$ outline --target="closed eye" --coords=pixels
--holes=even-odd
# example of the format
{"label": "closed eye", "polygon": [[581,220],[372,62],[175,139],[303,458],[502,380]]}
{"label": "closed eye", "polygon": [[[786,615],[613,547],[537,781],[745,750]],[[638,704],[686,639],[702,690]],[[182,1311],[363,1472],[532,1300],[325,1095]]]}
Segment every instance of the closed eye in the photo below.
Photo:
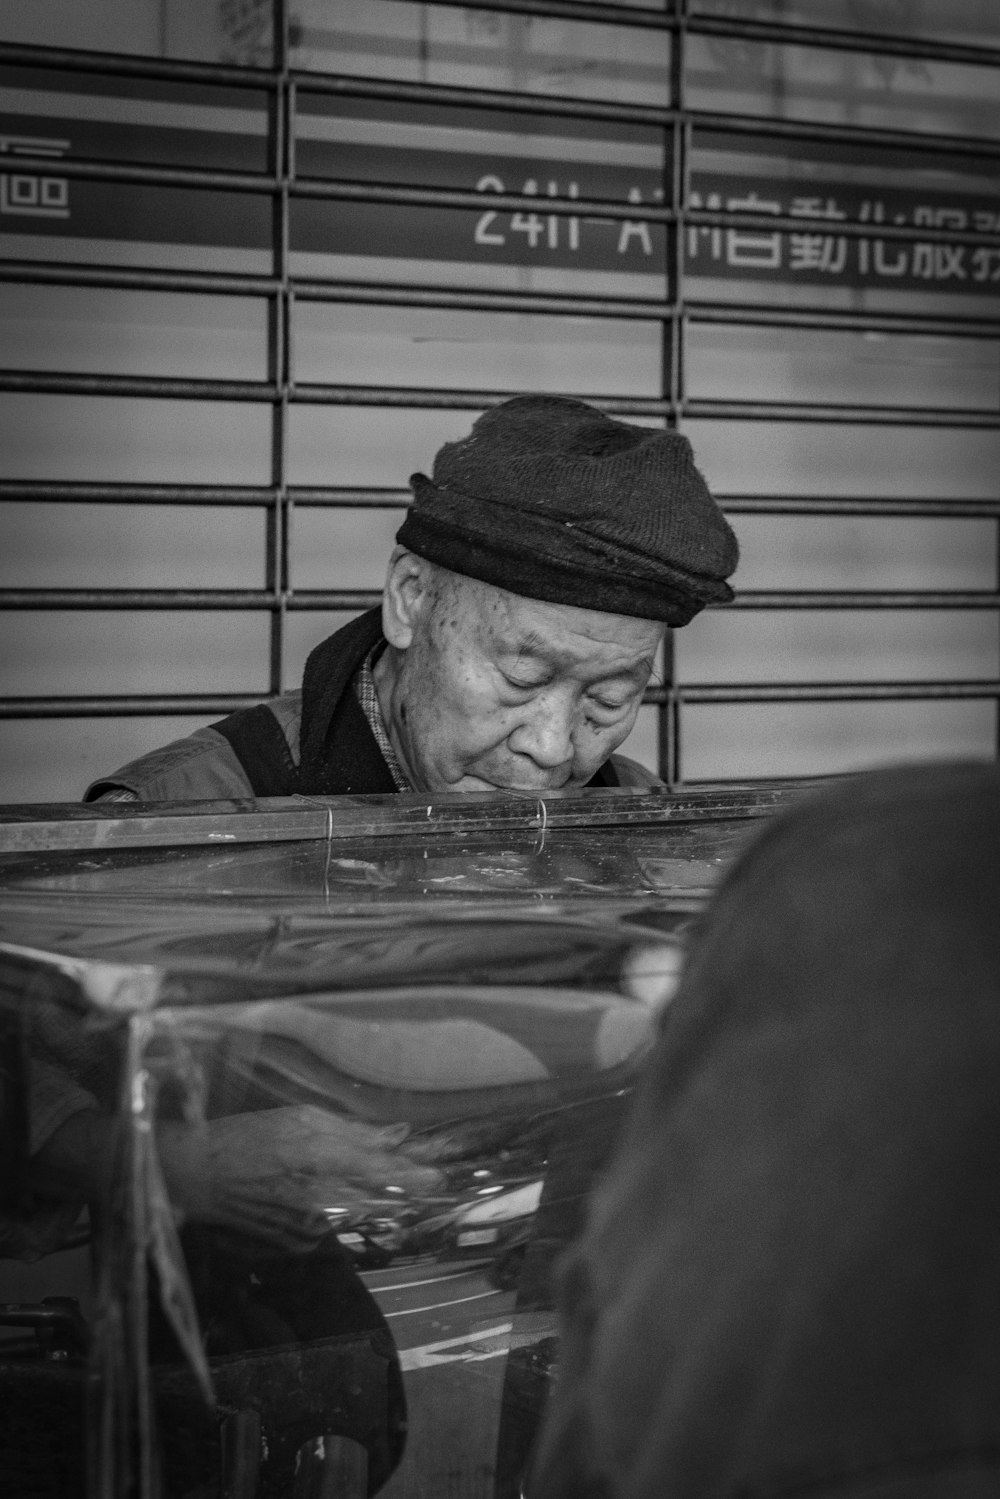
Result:
{"label": "closed eye", "polygon": [[611,714],[618,713],[629,707],[633,699],[632,693],[621,699],[610,699],[590,693],[589,698],[590,703],[599,711]]}
{"label": "closed eye", "polygon": [[505,672],[501,672],[501,676],[508,687],[515,691],[525,693],[533,691],[544,685],[544,681],[523,679],[511,675]]}

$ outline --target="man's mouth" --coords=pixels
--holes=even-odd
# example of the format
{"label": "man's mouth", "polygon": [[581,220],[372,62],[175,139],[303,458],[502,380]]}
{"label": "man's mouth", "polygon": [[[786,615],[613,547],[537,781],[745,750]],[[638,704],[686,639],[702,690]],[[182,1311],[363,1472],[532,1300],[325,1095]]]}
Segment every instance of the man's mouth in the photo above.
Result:
{"label": "man's mouth", "polygon": [[478,776],[466,778],[466,784],[462,789],[471,792],[480,791],[500,794],[539,797],[563,789],[563,786],[549,785],[536,785],[489,782]]}
{"label": "man's mouth", "polygon": [[506,778],[488,779],[480,773],[470,772],[463,777],[462,788],[469,791],[480,790],[522,795],[543,795],[566,789],[572,785],[572,774],[566,774],[557,780],[553,779],[535,782],[531,781],[507,780]]}
{"label": "man's mouth", "polygon": [[568,780],[556,784],[552,783],[536,784],[509,784],[499,785],[495,789],[519,795],[544,795],[564,789],[568,784]]}

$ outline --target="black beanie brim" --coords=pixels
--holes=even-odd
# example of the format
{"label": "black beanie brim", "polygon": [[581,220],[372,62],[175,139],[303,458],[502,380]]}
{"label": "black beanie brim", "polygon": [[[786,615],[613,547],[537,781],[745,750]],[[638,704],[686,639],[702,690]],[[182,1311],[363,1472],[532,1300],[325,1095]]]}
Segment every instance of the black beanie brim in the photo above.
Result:
{"label": "black beanie brim", "polygon": [[689,440],[677,431],[620,422],[582,401],[564,396],[517,396],[483,412],[465,438],[444,445],[436,455],[431,479],[420,473],[411,476],[414,499],[396,541],[437,564],[528,598],[683,625],[708,604],[729,602],[734,595],[726,580],[739,560],[737,540],[696,465]]}
{"label": "black beanie brim", "polygon": [[417,499],[427,499],[427,490],[436,490],[437,510],[460,510],[461,516],[426,512],[419,503],[410,509],[395,538],[401,545],[450,571],[480,580],[528,598],[615,614],[663,621],[673,627],[683,627],[708,604],[728,602],[735,596],[726,582],[685,573],[671,577],[668,565],[650,572],[647,559],[616,542],[590,534],[584,528],[480,500],[476,502],[444,492],[421,473],[410,479]]}

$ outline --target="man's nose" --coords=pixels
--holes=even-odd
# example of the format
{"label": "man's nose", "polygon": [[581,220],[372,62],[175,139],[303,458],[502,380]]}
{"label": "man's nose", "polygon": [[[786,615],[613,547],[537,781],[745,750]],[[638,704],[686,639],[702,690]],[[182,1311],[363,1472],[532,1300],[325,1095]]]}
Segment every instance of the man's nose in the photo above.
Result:
{"label": "man's nose", "polygon": [[526,755],[543,769],[555,769],[571,762],[574,757],[574,733],[575,721],[572,703],[561,696],[545,695],[527,706],[523,719],[508,740],[509,747],[515,752]]}

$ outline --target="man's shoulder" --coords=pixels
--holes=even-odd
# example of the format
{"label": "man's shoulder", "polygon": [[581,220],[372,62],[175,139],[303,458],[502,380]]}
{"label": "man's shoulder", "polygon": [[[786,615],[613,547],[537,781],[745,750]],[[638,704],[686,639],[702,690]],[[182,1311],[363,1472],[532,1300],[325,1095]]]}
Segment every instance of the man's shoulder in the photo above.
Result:
{"label": "man's shoulder", "polygon": [[[108,775],[95,780],[87,789],[83,800],[134,800],[149,801],[222,800],[254,796],[254,792],[244,766],[226,735],[214,726],[205,726],[135,759]],[[301,692],[295,690],[260,705],[273,715],[286,741],[293,760],[297,763],[301,712]]]}
{"label": "man's shoulder", "polygon": [[640,789],[658,787],[665,784],[660,778],[635,759],[621,754],[613,754],[610,762],[617,774],[620,787]]}
{"label": "man's shoulder", "polygon": [[214,727],[204,727],[137,758],[91,784],[84,795],[84,801],[110,800],[171,801],[227,799],[252,795],[251,787],[240,762],[226,739]]}
{"label": "man's shoulder", "polygon": [[287,742],[293,760],[297,766],[300,758],[300,737],[302,713],[302,689],[295,689],[268,701],[265,705],[275,717]]}

